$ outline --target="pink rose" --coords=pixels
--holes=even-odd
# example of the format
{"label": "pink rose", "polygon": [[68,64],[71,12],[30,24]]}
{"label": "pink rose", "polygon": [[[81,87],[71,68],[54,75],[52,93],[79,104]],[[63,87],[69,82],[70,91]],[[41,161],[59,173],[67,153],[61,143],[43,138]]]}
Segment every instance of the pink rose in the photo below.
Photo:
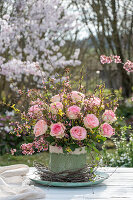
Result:
{"label": "pink rose", "polygon": [[51,102],[54,102],[52,103],[56,102],[60,102],[61,100],[61,95],[58,94],[56,95],[51,98]]}
{"label": "pink rose", "polygon": [[47,128],[47,124],[46,121],[42,120],[39,120],[34,127],[34,131],[35,137],[37,137],[41,135],[45,134],[45,131],[46,133],[48,126]]}
{"label": "pink rose", "polygon": [[52,113],[53,114],[58,114],[58,111],[63,109],[63,104],[60,102],[53,102],[55,103],[51,103],[50,106],[50,110]]}
{"label": "pink rose", "polygon": [[81,108],[75,105],[71,106],[67,109],[67,115],[69,119],[77,119],[80,114]]}
{"label": "pink rose", "polygon": [[84,119],[84,124],[86,128],[94,128],[98,126],[99,126],[99,121],[97,117],[93,114],[88,114]]}
{"label": "pink rose", "polygon": [[42,110],[41,112],[42,108],[38,107],[40,106],[36,104],[36,105],[31,106],[29,109],[28,113],[31,117],[35,115],[42,115]]}
{"label": "pink rose", "polygon": [[39,105],[43,105],[44,103],[45,102],[41,101],[38,97],[37,100],[33,101],[31,101],[31,105],[35,105],[35,104]]}
{"label": "pink rose", "polygon": [[60,138],[64,137],[65,133],[64,132],[66,128],[65,127],[62,123],[58,122],[59,123],[51,124],[51,130],[50,134],[51,136],[55,136],[56,138]]}
{"label": "pink rose", "polygon": [[100,99],[97,97],[90,97],[92,98],[88,99],[87,104],[88,104],[90,108],[99,107],[100,107],[101,103],[101,99]]}
{"label": "pink rose", "polygon": [[103,121],[110,123],[112,123],[117,120],[117,119],[114,112],[111,110],[105,110],[105,111],[102,116]]}
{"label": "pink rose", "polygon": [[72,91],[71,93],[71,97],[74,102],[83,101],[85,96],[84,94],[77,91]]}
{"label": "pink rose", "polygon": [[101,125],[100,128],[100,134],[106,137],[110,137],[115,134],[115,129],[113,129],[111,125],[107,123],[105,123]]}
{"label": "pink rose", "polygon": [[71,128],[70,131],[71,137],[76,140],[84,140],[86,138],[87,134],[87,132],[85,128],[79,126],[75,126]]}

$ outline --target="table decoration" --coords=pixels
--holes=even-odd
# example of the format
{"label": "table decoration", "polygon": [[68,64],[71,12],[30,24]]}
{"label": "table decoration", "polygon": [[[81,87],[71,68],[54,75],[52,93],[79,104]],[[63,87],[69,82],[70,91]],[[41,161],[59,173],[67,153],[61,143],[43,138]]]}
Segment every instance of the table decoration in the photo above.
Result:
{"label": "table decoration", "polygon": [[87,166],[81,169],[79,169],[75,171],[64,171],[59,173],[55,173],[51,171],[46,167],[36,163],[35,167],[36,167],[37,170],[35,174],[37,175],[33,175],[29,178],[34,182],[43,185],[47,186],[62,187],[81,187],[90,186],[94,185],[99,184],[108,178],[109,176],[108,174],[104,172],[96,171],[92,173],[90,168]]}
{"label": "table decoration", "polygon": [[[115,114],[115,111],[117,107],[117,99],[113,98],[112,95],[106,95],[104,91],[105,87],[104,85],[98,85],[93,94],[88,94],[82,84],[80,79],[78,90],[74,90],[72,87],[68,68],[66,71],[66,76],[62,78],[56,83],[56,79],[50,79],[48,83],[43,81],[43,90],[39,90],[33,89],[26,92],[19,91],[20,95],[25,94],[29,100],[30,98],[30,105],[27,112],[22,112],[13,105],[12,108],[21,115],[22,123],[17,122],[13,132],[20,137],[23,133],[34,136],[32,143],[23,143],[21,146],[22,154],[27,155],[48,150],[50,155],[49,170],[56,174],[68,171],[76,174],[80,169],[84,169],[88,166],[87,171],[89,168],[88,175],[93,178],[90,181],[94,180],[93,174],[97,166],[100,159],[99,156],[99,146],[103,144],[107,137],[108,139],[116,133],[114,128],[117,118]],[[88,153],[91,158],[87,165],[86,156]],[[86,175],[83,181],[84,183],[86,180]],[[75,182],[73,178],[70,182]]]}

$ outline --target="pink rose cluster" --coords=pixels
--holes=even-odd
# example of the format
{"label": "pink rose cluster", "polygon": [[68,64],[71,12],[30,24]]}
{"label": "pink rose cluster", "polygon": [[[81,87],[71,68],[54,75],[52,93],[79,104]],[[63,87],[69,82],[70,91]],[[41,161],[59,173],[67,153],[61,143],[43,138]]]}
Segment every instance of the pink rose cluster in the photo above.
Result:
{"label": "pink rose cluster", "polygon": [[85,128],[79,126],[75,126],[71,128],[70,131],[71,137],[76,140],[84,140],[87,136],[87,132]]}
{"label": "pink rose cluster", "polygon": [[35,141],[33,142],[34,148],[38,151],[36,152],[47,151],[48,149],[48,144],[43,136],[41,137],[37,140],[37,138],[35,138]]}
{"label": "pink rose cluster", "polygon": [[88,114],[84,119],[84,124],[86,128],[90,128],[91,129],[95,128],[99,126],[99,121],[97,117],[93,114]]}
{"label": "pink rose cluster", "polygon": [[99,108],[101,104],[101,99],[99,99],[99,98],[94,96],[94,97],[89,98],[86,102],[87,104],[87,106],[88,104],[91,109],[94,108]]}
{"label": "pink rose cluster", "polygon": [[64,137],[65,133],[64,133],[66,128],[65,127],[62,123],[59,122],[51,125],[51,130],[50,134],[51,136],[55,136],[56,138],[60,138]]}
{"label": "pink rose cluster", "polygon": [[35,116],[37,117],[42,116],[42,107],[41,109],[40,105],[37,104],[32,106],[29,108],[28,114],[31,118]]}
{"label": "pink rose cluster", "polygon": [[57,113],[58,115],[59,110],[63,110],[63,104],[60,102],[55,102],[50,104],[50,109],[51,113],[56,115]]}
{"label": "pink rose cluster", "polygon": [[117,120],[115,113],[111,110],[105,110],[105,111],[102,116],[103,121],[110,123],[110,124]]}
{"label": "pink rose cluster", "polygon": [[106,123],[105,123],[101,125],[100,128],[100,134],[104,136],[109,138],[116,133],[115,132],[115,131],[110,124]]}
{"label": "pink rose cluster", "polygon": [[81,108],[75,105],[71,106],[67,109],[67,115],[69,119],[75,119],[79,118],[80,113],[81,109]]}
{"label": "pink rose cluster", "polygon": [[73,102],[78,102],[81,101],[79,102],[84,101],[85,95],[84,94],[77,91],[72,91],[70,95],[71,95],[71,98]]}
{"label": "pink rose cluster", "polygon": [[34,131],[35,137],[41,136],[42,135],[46,133],[48,127],[46,121],[44,120],[39,120],[34,127]]}
{"label": "pink rose cluster", "polygon": [[[106,137],[110,137],[114,134],[114,130],[110,124],[111,124],[116,121],[116,117],[114,111],[110,110],[105,110],[99,122],[99,120],[95,113],[97,108],[103,107],[102,103],[100,98],[94,96],[90,98],[86,99],[85,100],[85,95],[79,92],[74,91],[69,94],[69,97],[62,94],[60,96],[59,94],[52,97],[51,100],[52,103],[48,106],[48,117],[51,125],[48,128],[47,120],[43,119],[38,120],[34,127],[34,131],[35,139],[34,143],[32,145],[31,143],[22,145],[23,154],[32,154],[36,148],[38,152],[49,149],[48,148],[47,144],[45,141],[45,137],[47,137],[47,134],[44,134],[48,131],[51,136],[56,138],[59,139],[64,138],[62,137],[68,138],[71,136],[74,140],[81,141],[86,139],[87,137],[87,132],[88,132],[93,129],[97,129],[102,136]],[[35,105],[33,105],[29,110],[29,112],[35,112],[36,114],[41,111],[39,106]],[[64,107],[67,100],[71,102],[72,103],[68,106]],[[87,114],[87,109],[91,111],[91,112],[94,111],[94,114],[90,113],[91,114]],[[85,109],[86,113],[85,115],[81,114],[83,109]],[[59,120],[61,119],[62,121],[62,114],[63,116],[65,121],[63,122]],[[70,131],[69,129],[70,134],[68,132],[67,127],[70,127]],[[66,98],[65,104],[64,102],[65,98]],[[80,121],[82,125],[81,127],[80,125]],[[101,124],[102,120],[104,122]],[[58,116],[55,115],[60,115]]]}

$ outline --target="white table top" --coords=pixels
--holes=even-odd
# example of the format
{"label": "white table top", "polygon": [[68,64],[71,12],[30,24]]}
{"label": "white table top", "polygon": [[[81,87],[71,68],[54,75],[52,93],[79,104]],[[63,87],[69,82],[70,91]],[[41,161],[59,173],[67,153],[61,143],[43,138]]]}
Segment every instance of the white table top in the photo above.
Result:
{"label": "white table top", "polygon": [[[46,200],[103,200],[107,199],[114,200],[124,200],[128,199],[133,200],[133,168],[115,168],[108,167],[104,168],[99,168],[98,171],[109,173],[110,177],[100,184],[94,186],[88,187],[67,188],[55,187],[50,187],[38,185],[36,185],[44,190],[47,196],[43,199]],[[31,168],[31,173],[33,172],[33,168]]]}

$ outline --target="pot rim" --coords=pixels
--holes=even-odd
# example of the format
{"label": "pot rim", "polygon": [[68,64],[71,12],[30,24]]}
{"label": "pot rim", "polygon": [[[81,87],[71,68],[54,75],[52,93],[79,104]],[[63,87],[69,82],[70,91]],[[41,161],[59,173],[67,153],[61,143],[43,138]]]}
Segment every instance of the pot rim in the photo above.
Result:
{"label": "pot rim", "polygon": [[[66,154],[63,152],[63,148],[61,147],[49,145],[49,152],[51,153],[64,154]],[[66,153],[68,154],[75,155],[86,154],[87,152],[85,149],[85,147],[81,147],[77,148],[73,151]]]}

